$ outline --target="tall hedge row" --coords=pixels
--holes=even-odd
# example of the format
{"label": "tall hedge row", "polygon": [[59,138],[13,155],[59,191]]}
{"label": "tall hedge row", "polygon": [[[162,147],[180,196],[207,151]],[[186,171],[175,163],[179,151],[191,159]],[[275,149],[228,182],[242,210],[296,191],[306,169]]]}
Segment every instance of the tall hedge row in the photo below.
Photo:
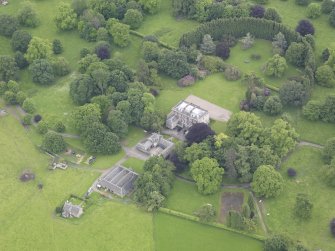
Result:
{"label": "tall hedge row", "polygon": [[223,19],[218,19],[202,24],[196,29],[183,35],[180,40],[180,47],[184,46],[189,47],[194,44],[199,45],[202,41],[204,34],[210,34],[214,40],[221,40],[224,35],[230,35],[239,38],[244,36],[249,32],[257,38],[272,41],[274,36],[280,32],[284,35],[289,45],[291,42],[300,42],[304,43],[306,47],[305,68],[304,77],[309,80],[309,85],[314,85],[314,73],[316,69],[315,55],[311,46],[304,37],[303,37],[298,33],[285,25],[269,20],[259,18],[245,17],[241,18]]}
{"label": "tall hedge row", "polygon": [[249,32],[254,36],[261,39],[272,40],[274,36],[280,32],[284,34],[286,39],[289,44],[292,42],[299,42],[303,39],[298,33],[286,26],[282,24],[269,20],[264,19],[247,17],[242,18],[224,19],[217,19],[210,22],[205,23],[201,25],[196,29],[183,35],[180,40],[180,46],[184,46],[188,47],[194,44],[200,44],[205,34],[210,34],[214,40],[219,40],[225,35],[231,35],[237,38],[243,37]]}

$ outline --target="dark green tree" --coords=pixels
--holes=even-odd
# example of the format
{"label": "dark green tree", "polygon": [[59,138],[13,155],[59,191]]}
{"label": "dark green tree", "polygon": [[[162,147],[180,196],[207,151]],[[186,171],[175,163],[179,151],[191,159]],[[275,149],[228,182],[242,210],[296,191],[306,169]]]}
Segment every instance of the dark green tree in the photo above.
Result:
{"label": "dark green tree", "polygon": [[51,63],[46,59],[35,59],[29,67],[29,69],[32,75],[33,82],[43,85],[49,85],[53,83],[55,78],[54,73],[54,71]]}

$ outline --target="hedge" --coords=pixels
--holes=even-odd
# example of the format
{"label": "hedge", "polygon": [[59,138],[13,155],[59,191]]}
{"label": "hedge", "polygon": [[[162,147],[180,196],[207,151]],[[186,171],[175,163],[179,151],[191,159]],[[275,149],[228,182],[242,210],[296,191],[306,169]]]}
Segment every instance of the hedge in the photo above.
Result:
{"label": "hedge", "polygon": [[[218,19],[205,23],[204,23],[194,30],[184,34],[181,38],[179,43],[180,47],[184,46],[189,47],[194,44],[199,45],[202,41],[204,34],[210,34],[214,40],[221,40],[224,35],[230,35],[239,38],[244,36],[249,32],[257,38],[272,41],[274,36],[280,32],[284,35],[289,45],[293,42],[300,42],[304,44],[306,49],[306,55],[304,65],[305,66],[304,75],[309,81],[311,87],[314,83],[314,73],[316,69],[316,64],[314,52],[311,45],[308,43],[307,39],[303,37],[298,33],[287,26],[286,25],[269,20],[249,17],[241,17],[243,18],[222,19]],[[274,91],[273,87],[268,87]]]}
{"label": "hedge", "polygon": [[[174,47],[169,45],[170,44],[168,44],[157,39],[157,44],[158,44],[163,47],[167,49],[174,50],[178,49]],[[130,30],[130,34],[131,34],[140,38],[144,39],[145,37],[145,35],[136,31],[132,30]]]}
{"label": "hedge", "polygon": [[234,229],[228,227],[222,224],[216,222],[212,223],[211,222],[207,223],[203,222],[200,222],[199,217],[198,217],[180,212],[179,211],[175,211],[167,208],[162,208],[161,206],[158,211],[162,213],[163,213],[181,218],[192,221],[211,226],[222,229],[239,234],[255,239],[260,241],[264,241],[266,238],[266,237],[255,234],[248,233]]}

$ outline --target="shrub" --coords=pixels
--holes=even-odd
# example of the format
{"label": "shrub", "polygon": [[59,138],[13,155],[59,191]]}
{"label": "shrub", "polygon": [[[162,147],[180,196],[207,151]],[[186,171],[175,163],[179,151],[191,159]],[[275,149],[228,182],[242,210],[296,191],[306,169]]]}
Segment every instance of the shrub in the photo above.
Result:
{"label": "shrub", "polygon": [[334,7],[329,16],[329,20],[328,18],[329,21],[329,24],[333,27],[335,27],[335,9]]}
{"label": "shrub", "polygon": [[14,57],[16,65],[21,69],[23,69],[29,65],[28,61],[25,58],[23,53],[19,51],[16,51]]}
{"label": "shrub", "polygon": [[288,67],[287,66],[286,59],[278,54],[276,54],[266,62],[266,63],[263,70],[265,74],[266,75],[268,76],[281,77],[284,73]]}
{"label": "shrub", "polygon": [[289,249],[289,239],[281,235],[275,235],[266,239],[264,245],[264,251],[288,251]]}
{"label": "shrub", "polygon": [[19,91],[16,95],[16,100],[19,105],[22,106],[24,101],[26,100],[27,96],[23,91]]}
{"label": "shrub", "polygon": [[281,113],[282,113],[282,108],[283,108],[280,100],[278,96],[271,96],[265,101],[263,109],[264,112],[269,115],[277,115]]}
{"label": "shrub", "polygon": [[54,39],[52,45],[54,55],[55,54],[61,54],[63,51],[63,47],[61,41],[58,39]]}
{"label": "shrub", "polygon": [[49,152],[57,154],[58,153],[63,152],[66,148],[66,144],[62,136],[57,134],[53,132],[48,132],[44,137],[42,144],[42,148]]}
{"label": "shrub", "polygon": [[216,51],[215,49],[216,55],[216,56],[220,57],[225,60],[229,58],[230,54],[230,49],[228,45],[224,43],[220,43],[216,45]]}
{"label": "shrub", "polygon": [[94,50],[96,55],[102,60],[107,59],[109,59],[111,54],[110,47],[110,46],[107,42],[103,41],[101,41],[97,43]]}
{"label": "shrub", "polygon": [[310,0],[295,0],[295,2],[297,5],[306,6],[309,4]]}
{"label": "shrub", "polygon": [[224,35],[221,41],[230,47],[234,47],[237,43],[238,42],[234,36],[230,35]]}
{"label": "shrub", "polygon": [[40,121],[37,126],[36,128],[38,133],[41,134],[46,134],[48,131],[48,126],[47,122],[43,121]]}
{"label": "shrub", "polygon": [[52,65],[53,71],[56,76],[63,76],[68,75],[71,71],[70,65],[68,61],[63,57],[58,57],[54,59],[53,58]]}
{"label": "shrub", "polygon": [[19,21],[19,22],[22,26],[31,27],[36,27],[39,23],[39,19],[38,19],[36,11],[34,10],[29,2],[25,2],[23,7],[19,10],[17,17]]}
{"label": "shrub", "polygon": [[335,237],[335,218],[333,218],[330,223],[330,230],[331,234]]}
{"label": "shrub", "polygon": [[205,34],[203,38],[202,44],[200,46],[201,51],[205,54],[213,54],[215,51],[216,46],[215,45],[211,36],[212,35],[206,34]]}
{"label": "shrub", "polygon": [[59,133],[64,133],[66,128],[63,122],[61,121],[57,121],[54,126],[54,130]]}
{"label": "shrub", "polygon": [[219,57],[207,56],[203,56],[201,59],[200,63],[202,67],[203,68],[211,73],[215,73],[224,71],[226,66],[225,62],[220,58]]}
{"label": "shrub", "polygon": [[301,219],[305,219],[305,220],[310,218],[312,213],[313,205],[309,198],[307,194],[305,194],[299,193],[301,194],[297,194],[296,199],[295,207],[294,208],[294,215]]}
{"label": "shrub", "polygon": [[303,108],[303,113],[304,117],[305,117],[309,120],[316,121],[320,119],[322,107],[324,105],[318,101],[310,100]]}
{"label": "shrub", "polygon": [[226,79],[231,81],[235,81],[241,78],[242,73],[241,72],[238,68],[233,66],[230,66],[226,68],[224,72],[224,75]]}
{"label": "shrub", "polygon": [[32,115],[30,114],[28,114],[24,116],[22,120],[22,124],[25,125],[31,125],[32,117]]}
{"label": "shrub", "polygon": [[99,41],[103,41],[108,42],[110,41],[110,39],[107,29],[103,27],[100,27],[97,31],[97,39],[95,40]]}
{"label": "shrub", "polygon": [[23,53],[24,53],[27,51],[29,43],[32,38],[32,37],[29,32],[22,30],[17,30],[13,33],[11,41],[11,46],[14,51],[19,51]]}
{"label": "shrub", "polygon": [[332,159],[335,158],[335,137],[328,139],[322,151],[322,156],[325,163],[330,164]]}
{"label": "shrub", "polygon": [[297,174],[295,169],[293,168],[288,168],[287,173],[289,177],[296,177]]}
{"label": "shrub", "polygon": [[199,143],[206,139],[209,136],[213,136],[215,133],[207,124],[203,123],[196,123],[190,127],[187,134],[186,135],[186,139],[190,145],[194,143]]}
{"label": "shrub", "polygon": [[281,193],[283,189],[284,183],[283,179],[280,173],[275,170],[273,166],[267,165],[261,165],[255,172],[253,176],[253,180],[251,185],[252,189],[257,195],[258,196],[263,196],[266,198],[278,196]]}
{"label": "shrub", "polygon": [[38,83],[44,85],[49,85],[53,83],[54,79],[54,71],[52,66],[50,62],[46,59],[36,59],[38,60],[34,60],[32,64],[29,67],[30,72],[31,70],[33,82]]}
{"label": "shrub", "polygon": [[322,57],[322,61],[323,63],[327,61],[330,55],[329,49],[327,48],[325,48],[322,52],[321,59]]}
{"label": "shrub", "polygon": [[281,17],[275,8],[267,8],[264,14],[264,18],[268,20],[271,20],[276,22],[281,23],[282,19]]}
{"label": "shrub", "polygon": [[3,99],[5,100],[6,104],[13,105],[17,104],[16,97],[16,93],[15,93],[11,91],[6,91],[4,94]]}
{"label": "shrub", "polygon": [[303,43],[299,43],[293,42],[288,48],[285,55],[287,61],[299,67],[303,67],[305,63],[306,51],[305,45]]}
{"label": "shrub", "polygon": [[265,13],[265,8],[263,6],[259,5],[255,5],[251,7],[250,10],[250,16],[252,17],[259,18],[263,18]]}
{"label": "shrub", "polygon": [[208,222],[212,221],[216,214],[216,211],[212,204],[206,204],[202,206],[197,210],[194,213],[195,216],[199,217],[199,220],[202,222]]}
{"label": "shrub", "polygon": [[30,101],[32,100],[28,98],[26,99],[25,100],[22,105],[22,109],[28,113],[30,114],[34,113],[36,109],[32,101]]}
{"label": "shrub", "polygon": [[233,228],[235,229],[242,230],[244,226],[243,222],[243,218],[239,212],[232,210],[228,212],[228,216],[227,223],[228,226]]}
{"label": "shrub", "polygon": [[321,4],[321,9],[322,13],[329,14],[335,6],[335,5],[334,1],[330,0],[323,0]]}
{"label": "shrub", "polygon": [[39,123],[42,119],[42,116],[38,114],[34,116],[34,121],[35,123]]}
{"label": "shrub", "polygon": [[82,48],[80,51],[80,57],[81,59],[85,57],[92,52],[87,48]]}
{"label": "shrub", "polygon": [[319,67],[318,66],[316,73],[315,72],[315,77],[317,81],[318,84],[325,87],[334,87],[335,85],[335,76],[332,68],[328,65],[323,65]]}
{"label": "shrub", "polygon": [[312,23],[308,20],[300,20],[297,27],[296,26],[296,31],[302,35],[303,36],[307,35],[308,34],[314,35],[315,31],[315,30]]}
{"label": "shrub", "polygon": [[314,3],[310,3],[307,8],[307,17],[310,18],[314,19],[320,16],[321,14],[321,8],[320,4]]}
{"label": "shrub", "polygon": [[288,81],[288,82],[283,84],[281,88],[279,90],[279,96],[281,101],[284,105],[301,106],[305,104],[309,97],[309,92],[306,87],[301,83],[293,80],[292,81]]}
{"label": "shrub", "polygon": [[136,29],[140,27],[143,21],[143,17],[142,13],[138,10],[134,9],[128,9],[124,17],[123,22],[129,25],[132,29]]}
{"label": "shrub", "polygon": [[15,17],[5,14],[0,14],[0,35],[6,36],[7,37],[11,37],[16,30],[18,29],[19,25],[18,19]]}
{"label": "shrub", "polygon": [[239,40],[241,43],[242,49],[244,49],[244,50],[252,47],[253,46],[255,41],[253,36],[248,32],[245,37],[244,37]]}

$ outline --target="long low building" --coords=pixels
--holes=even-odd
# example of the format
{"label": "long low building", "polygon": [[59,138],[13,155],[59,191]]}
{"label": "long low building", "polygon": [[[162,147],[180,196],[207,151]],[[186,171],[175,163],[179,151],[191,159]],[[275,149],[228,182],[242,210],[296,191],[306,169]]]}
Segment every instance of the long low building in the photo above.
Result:
{"label": "long low building", "polygon": [[111,170],[105,175],[102,177],[98,183],[98,185],[121,197],[123,197],[130,193],[133,189],[134,181],[138,178],[138,174],[131,170],[122,166],[117,166]]}
{"label": "long low building", "polygon": [[178,127],[185,129],[186,129],[190,128],[193,124],[200,123],[204,123],[209,124],[210,121],[209,112],[194,104],[186,101],[180,101],[176,106],[172,108],[172,110],[168,115],[166,121],[166,127],[173,130],[174,129]]}

